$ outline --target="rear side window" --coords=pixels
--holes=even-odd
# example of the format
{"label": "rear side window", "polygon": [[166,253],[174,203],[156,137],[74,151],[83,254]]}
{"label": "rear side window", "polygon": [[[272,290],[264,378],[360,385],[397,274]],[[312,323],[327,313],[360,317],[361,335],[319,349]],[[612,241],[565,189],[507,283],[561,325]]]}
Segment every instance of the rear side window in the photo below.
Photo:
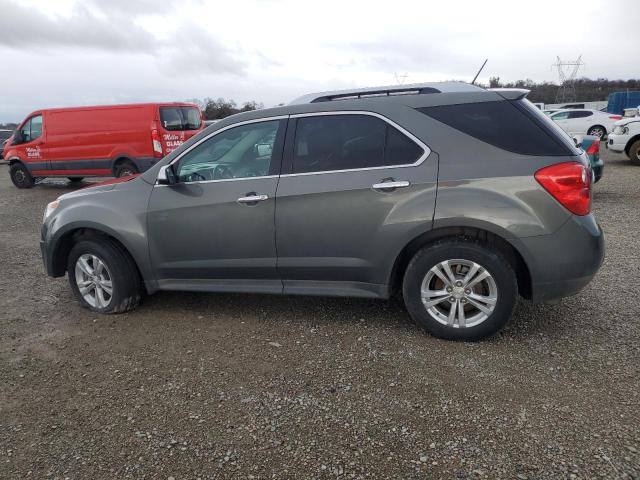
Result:
{"label": "rear side window", "polygon": [[160,118],[163,128],[170,131],[198,130],[201,125],[201,115],[199,109],[192,107],[160,107]]}
{"label": "rear side window", "polygon": [[558,133],[545,124],[546,118],[541,112],[542,120],[532,118],[525,106],[516,106],[512,101],[502,101],[449,105],[419,108],[419,111],[462,132],[499,148],[515,153],[527,155],[547,155],[552,156],[572,154],[574,152],[568,151],[564,142],[556,138]]}
{"label": "rear side window", "polygon": [[386,122],[374,116],[344,114],[346,115],[333,115],[305,117],[297,119],[293,161],[293,173],[301,173],[357,169],[412,164],[416,162],[424,152],[422,148],[404,134]]}
{"label": "rear side window", "polygon": [[570,112],[569,118],[571,119],[578,118],[583,118],[588,117],[592,115],[592,112],[584,111],[577,111],[573,112]]}

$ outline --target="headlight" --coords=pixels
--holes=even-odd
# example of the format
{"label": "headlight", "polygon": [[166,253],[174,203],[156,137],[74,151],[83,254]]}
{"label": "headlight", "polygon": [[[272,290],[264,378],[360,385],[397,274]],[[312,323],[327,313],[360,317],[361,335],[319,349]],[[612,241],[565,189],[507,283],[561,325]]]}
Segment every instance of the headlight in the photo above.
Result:
{"label": "headlight", "polygon": [[55,200],[55,201],[49,203],[46,207],[43,218],[43,222],[58,208],[59,204],[59,200]]}
{"label": "headlight", "polygon": [[615,126],[614,129],[613,133],[618,135],[622,135],[627,134],[629,130],[627,126]]}

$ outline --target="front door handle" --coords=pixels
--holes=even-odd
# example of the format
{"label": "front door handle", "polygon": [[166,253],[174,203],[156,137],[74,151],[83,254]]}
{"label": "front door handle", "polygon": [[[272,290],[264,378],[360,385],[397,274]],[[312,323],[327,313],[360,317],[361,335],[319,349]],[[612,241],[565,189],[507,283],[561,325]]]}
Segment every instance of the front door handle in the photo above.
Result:
{"label": "front door handle", "polygon": [[247,196],[241,197],[237,199],[237,202],[241,204],[255,204],[258,202],[264,201],[270,198],[266,195],[258,195],[254,193],[250,193],[252,194],[247,194]]}
{"label": "front door handle", "polygon": [[372,187],[375,190],[386,192],[392,191],[399,188],[405,188],[410,186],[410,181],[395,181],[383,181],[379,183],[373,184]]}

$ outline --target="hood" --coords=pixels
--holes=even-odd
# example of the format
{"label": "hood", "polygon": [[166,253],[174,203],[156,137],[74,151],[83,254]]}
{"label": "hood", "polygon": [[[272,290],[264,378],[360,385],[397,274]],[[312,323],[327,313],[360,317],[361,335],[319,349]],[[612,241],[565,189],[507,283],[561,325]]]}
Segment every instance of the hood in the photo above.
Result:
{"label": "hood", "polygon": [[136,179],[141,174],[136,174],[128,176],[110,179],[102,182],[98,182],[76,191],[67,193],[60,196],[59,199],[65,199],[79,197],[81,196],[110,191],[114,189],[116,185],[128,182]]}
{"label": "hood", "polygon": [[616,121],[615,124],[617,126],[622,126],[635,122],[640,122],[640,117],[636,116],[637,117],[632,117],[624,118],[621,120]]}
{"label": "hood", "polygon": [[90,186],[86,187],[87,188],[91,188],[103,186],[108,185],[113,185],[126,182],[133,180],[139,176],[141,174],[137,173],[139,174],[135,174],[128,176],[118,178],[114,178],[100,182],[95,183]]}

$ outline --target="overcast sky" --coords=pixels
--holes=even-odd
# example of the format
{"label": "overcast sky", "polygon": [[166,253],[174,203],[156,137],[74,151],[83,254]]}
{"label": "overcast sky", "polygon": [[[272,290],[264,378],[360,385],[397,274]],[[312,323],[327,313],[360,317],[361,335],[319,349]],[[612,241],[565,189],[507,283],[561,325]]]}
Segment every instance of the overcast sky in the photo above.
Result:
{"label": "overcast sky", "polygon": [[640,54],[640,0],[600,0],[515,2],[467,1],[381,1],[377,7],[375,1],[237,0],[0,0],[0,121],[19,121],[30,111],[46,107],[226,97],[241,103],[253,99],[269,107],[308,92],[353,87],[454,79],[470,81],[486,56],[490,59],[479,80],[486,82],[491,75],[507,79],[557,80],[557,72],[551,69],[557,55],[569,61],[581,54],[586,66],[579,74],[593,78],[640,78],[637,60]]}

